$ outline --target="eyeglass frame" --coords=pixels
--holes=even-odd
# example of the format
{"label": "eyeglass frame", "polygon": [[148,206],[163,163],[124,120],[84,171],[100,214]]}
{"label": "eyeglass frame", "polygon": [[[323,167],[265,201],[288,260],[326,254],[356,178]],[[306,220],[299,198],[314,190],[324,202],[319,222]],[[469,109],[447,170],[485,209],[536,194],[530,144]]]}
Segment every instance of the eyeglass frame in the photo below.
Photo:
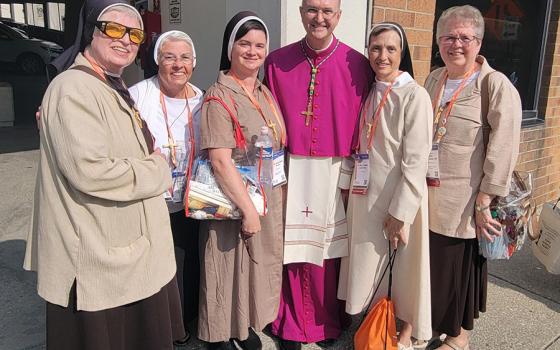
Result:
{"label": "eyeglass frame", "polygon": [[[452,45],[457,41],[459,41],[462,45],[466,46],[470,46],[473,41],[478,41],[479,43],[481,39],[475,35],[470,36],[466,35],[455,36],[451,35],[443,35],[438,38],[438,42],[442,42],[445,45]],[[446,43],[445,40],[453,40],[451,41]],[[465,39],[469,39],[467,41],[463,40]]]}
{"label": "eyeglass frame", "polygon": [[[302,6],[302,8],[305,14],[310,17],[315,17],[319,16],[319,13],[322,13],[324,19],[331,19],[335,16],[340,12],[340,9],[336,10],[329,8],[324,9],[311,6],[307,7],[306,6]],[[328,14],[324,11],[330,11],[328,10],[333,11],[332,14]],[[314,11],[312,10],[317,11],[314,13],[309,11]]]}
{"label": "eyeglass frame", "polygon": [[[101,32],[110,38],[115,39],[121,39],[127,34],[129,35],[129,39],[132,43],[136,45],[140,45],[145,42],[146,38],[146,34],[145,31],[140,28],[130,27],[121,24],[113,21],[95,21],[94,23],[96,28]],[[124,27],[125,29],[124,33],[119,37],[114,37],[106,33],[106,29],[108,24],[115,24],[119,26]],[[143,33],[142,40],[141,42],[137,43],[132,40],[130,34],[131,30],[137,30]]]}
{"label": "eyeglass frame", "polygon": [[[178,61],[185,65],[191,65],[194,63],[195,57],[193,56],[184,57],[180,56],[179,57],[170,53],[168,57],[164,57],[167,55],[162,53],[160,59],[163,65],[170,65]],[[188,60],[189,61],[184,61],[184,60]]]}

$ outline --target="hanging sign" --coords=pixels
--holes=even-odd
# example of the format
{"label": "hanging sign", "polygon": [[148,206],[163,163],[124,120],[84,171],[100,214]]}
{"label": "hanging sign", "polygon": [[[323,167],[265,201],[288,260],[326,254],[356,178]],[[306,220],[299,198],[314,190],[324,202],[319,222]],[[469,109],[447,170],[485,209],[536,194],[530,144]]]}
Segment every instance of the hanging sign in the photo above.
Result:
{"label": "hanging sign", "polygon": [[181,24],[181,0],[169,0],[169,23]]}

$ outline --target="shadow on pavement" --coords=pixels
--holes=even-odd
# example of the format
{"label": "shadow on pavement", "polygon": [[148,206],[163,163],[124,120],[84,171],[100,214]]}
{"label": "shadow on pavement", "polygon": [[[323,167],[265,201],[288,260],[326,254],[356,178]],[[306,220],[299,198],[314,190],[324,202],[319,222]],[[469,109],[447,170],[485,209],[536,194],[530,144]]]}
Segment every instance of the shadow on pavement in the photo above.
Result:
{"label": "shadow on pavement", "polygon": [[11,240],[0,242],[0,286],[0,303],[2,310],[0,320],[0,349],[7,350],[42,349],[45,342],[45,303],[36,293],[36,273],[24,271],[22,267],[26,243],[22,240]]}
{"label": "shadow on pavement", "polygon": [[548,273],[544,267],[535,257],[532,252],[531,243],[528,239],[524,245],[521,251],[514,254],[510,260],[503,260],[489,261],[489,274],[499,280],[511,285],[517,287],[523,294],[532,299],[543,303],[552,310],[560,313],[560,275],[555,275]]}

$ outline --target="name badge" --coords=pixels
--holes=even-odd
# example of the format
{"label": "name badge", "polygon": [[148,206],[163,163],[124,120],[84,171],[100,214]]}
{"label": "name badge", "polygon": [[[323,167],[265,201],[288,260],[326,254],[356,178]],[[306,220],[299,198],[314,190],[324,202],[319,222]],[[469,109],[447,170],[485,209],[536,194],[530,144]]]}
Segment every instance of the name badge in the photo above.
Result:
{"label": "name badge", "polygon": [[283,149],[273,152],[273,176],[272,183],[273,187],[281,186],[287,182],[285,171],[284,150]]}
{"label": "name badge", "polygon": [[433,144],[432,149],[429,155],[428,163],[427,180],[427,185],[433,187],[440,187],[440,180],[439,157],[439,144]]}
{"label": "name badge", "polygon": [[365,195],[367,193],[369,182],[369,175],[370,171],[369,164],[369,156],[366,152],[365,154],[354,154],[355,163],[354,174],[355,174],[352,186],[352,193],[355,194]]}

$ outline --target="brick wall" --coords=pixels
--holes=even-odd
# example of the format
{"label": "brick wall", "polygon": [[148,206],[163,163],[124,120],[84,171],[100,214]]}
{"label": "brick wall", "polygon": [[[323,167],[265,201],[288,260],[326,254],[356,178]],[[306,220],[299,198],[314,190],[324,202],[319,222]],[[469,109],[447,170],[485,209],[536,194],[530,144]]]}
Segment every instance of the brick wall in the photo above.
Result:
{"label": "brick wall", "polygon": [[435,7],[435,0],[373,0],[373,23],[385,21],[390,21],[399,23],[405,30],[411,51],[415,76],[416,80],[421,84],[423,84],[430,71],[430,64],[432,44],[432,35]]}
{"label": "brick wall", "polygon": [[544,115],[544,124],[523,128],[521,138],[520,152],[517,169],[532,172],[534,177],[535,197],[538,205],[557,198],[560,194],[560,34],[559,20],[560,14],[560,0],[556,0],[553,4],[553,10],[549,27],[539,105],[539,115]]}

